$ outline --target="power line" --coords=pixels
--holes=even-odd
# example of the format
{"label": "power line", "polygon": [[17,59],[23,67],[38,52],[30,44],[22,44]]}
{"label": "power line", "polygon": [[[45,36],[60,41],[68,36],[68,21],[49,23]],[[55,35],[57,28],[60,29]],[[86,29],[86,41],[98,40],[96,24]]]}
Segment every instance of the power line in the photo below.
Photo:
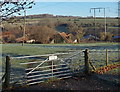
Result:
{"label": "power line", "polygon": [[106,25],[106,8],[100,7],[98,8],[90,8],[90,14],[93,9],[94,13],[94,30],[96,30],[96,10],[98,10],[100,12],[102,9],[104,12],[104,27],[105,31],[104,29],[105,33],[105,37],[106,35],[107,28]]}

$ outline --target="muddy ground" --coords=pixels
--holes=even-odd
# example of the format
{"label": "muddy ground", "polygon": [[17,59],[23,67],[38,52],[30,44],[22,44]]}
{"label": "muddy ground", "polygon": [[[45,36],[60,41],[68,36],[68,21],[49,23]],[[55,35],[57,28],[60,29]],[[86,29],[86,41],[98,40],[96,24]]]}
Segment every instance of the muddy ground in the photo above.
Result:
{"label": "muddy ground", "polygon": [[[67,79],[54,81],[53,82],[49,82],[41,83],[37,85],[26,86],[22,87],[14,88],[10,90],[2,91],[5,92],[29,92],[50,91],[50,90],[53,91],[65,91],[70,90],[85,91],[90,91],[94,90],[101,91],[106,90],[118,92],[120,91],[120,83],[115,83],[117,82],[111,81],[109,81],[105,79],[105,75],[96,75],[92,74],[94,75],[84,76],[78,76]],[[110,78],[112,81],[112,77],[115,78],[113,77],[115,76],[110,76]],[[119,77],[118,74],[117,76]]]}

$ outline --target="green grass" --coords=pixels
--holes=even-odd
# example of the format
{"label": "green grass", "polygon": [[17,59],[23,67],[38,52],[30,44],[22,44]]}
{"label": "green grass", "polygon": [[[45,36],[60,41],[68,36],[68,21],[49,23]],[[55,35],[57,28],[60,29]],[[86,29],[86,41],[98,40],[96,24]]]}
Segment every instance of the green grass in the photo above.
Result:
{"label": "green grass", "polygon": [[[8,55],[12,56],[23,55],[38,55],[45,54],[56,53],[62,51],[66,51],[70,50],[69,48],[65,48],[57,47],[58,46],[103,46],[116,45],[119,43],[83,43],[79,44],[26,44],[23,46],[20,44],[3,44],[2,47],[2,53],[4,56]],[[11,67],[15,69],[14,72],[15,72],[15,76],[22,76],[21,71],[24,75],[24,69],[29,68],[33,68],[39,65],[37,64],[22,65],[19,63],[32,62],[37,61],[41,61],[41,59],[37,59],[35,58],[31,59],[27,58],[28,59],[14,59],[10,60],[11,64]],[[84,54],[78,54],[78,55],[73,57],[75,57],[72,61],[71,60],[69,65],[68,63],[68,67],[70,67],[72,71],[79,69],[82,71],[84,64],[84,56],[81,56]],[[105,66],[105,53],[104,52],[102,53],[93,54],[92,58],[95,58],[99,61],[91,61],[96,68],[100,67],[100,65]],[[115,59],[116,53],[112,53],[108,55],[112,56],[111,57],[113,56],[112,60]],[[3,71],[5,68],[5,57],[4,57],[2,62],[3,66]],[[74,54],[73,53],[69,55],[65,55],[59,57],[61,58],[65,58],[70,56]],[[54,64],[61,64],[61,62],[59,62],[59,60],[55,63],[54,61]],[[42,66],[46,65],[46,66],[50,65],[48,63],[44,63]],[[55,47],[44,47],[46,46],[57,46]],[[117,72],[117,70],[113,70],[113,74],[115,72]],[[40,71],[42,71],[42,69],[37,69]],[[109,61],[109,63],[112,63],[112,61]],[[48,68],[44,68],[44,70],[46,69],[50,69]],[[101,55],[99,54],[104,54],[104,55],[99,56]],[[49,81],[51,81],[50,79]]]}
{"label": "green grass", "polygon": [[38,55],[43,54],[54,53],[58,51],[62,51],[63,50],[64,51],[68,49],[56,48],[52,48],[38,47],[34,47],[34,44],[32,45],[33,47],[32,47],[28,45],[21,46],[23,45],[19,44],[14,44],[16,45],[11,44],[13,45],[7,44],[8,45],[4,44],[6,45],[3,44],[2,48],[2,52],[3,54],[16,55]]}
{"label": "green grass", "polygon": [[71,45],[76,46],[101,46],[114,45],[118,45],[120,43],[112,42],[97,42],[95,43],[87,43],[73,44],[65,44],[67,43],[63,44],[27,44],[30,45],[41,45],[46,46],[44,45],[51,46],[53,45],[54,46],[64,46],[69,45],[73,46]]}
{"label": "green grass", "polygon": [[[61,48],[52,48],[38,47],[40,46],[34,47],[34,44],[29,44],[30,45],[25,44],[23,47],[21,44],[3,44],[1,48],[2,50],[3,57],[0,58],[1,60],[0,61],[0,65],[4,64],[3,65],[4,67],[5,56],[9,55],[10,56],[16,56],[31,55],[38,55],[49,54],[56,53],[60,51],[66,51],[69,49],[65,48],[67,49],[63,48],[65,49]],[[19,63],[18,62],[21,62],[21,60],[18,60],[17,62],[13,61],[15,65]],[[29,60],[25,60],[25,62],[27,61]],[[32,47],[30,46],[32,45]]]}
{"label": "green grass", "polygon": [[55,53],[61,51],[65,51],[69,50],[69,48],[65,48],[55,47],[56,48],[52,47],[43,47],[46,46],[105,46],[114,45],[118,45],[118,43],[82,43],[80,44],[26,44],[23,46],[20,44],[3,44],[2,47],[2,54],[5,55],[15,56],[20,55],[37,55],[42,54]]}
{"label": "green grass", "polygon": [[[17,56],[32,55],[37,55],[50,54],[55,53],[62,52],[70,50],[70,48],[62,48],[63,45],[63,47],[66,46],[83,46],[81,47],[88,46],[92,46],[90,47],[95,46],[107,46],[112,45],[116,45],[119,43],[83,43],[79,44],[26,44],[23,46],[20,44],[3,44],[2,47],[3,61],[5,61],[5,58],[4,57],[8,55],[11,56]],[[105,52],[103,52],[104,55],[100,54],[97,52],[98,53],[94,54],[91,56],[89,57],[93,59],[94,58],[100,61],[103,61],[101,62],[93,62],[96,66],[97,64],[97,68],[100,64],[103,65],[105,64],[104,60],[105,61]],[[110,64],[112,60],[119,59],[115,57],[119,55],[115,53],[110,53],[109,56],[113,56],[114,57],[110,57],[110,62],[109,62]],[[17,62],[14,62],[14,64],[18,64],[18,62],[23,62],[25,62],[20,60]],[[44,47],[46,46],[59,46],[57,47]],[[0,65],[2,65],[2,62],[0,62]],[[24,61],[29,61],[27,60],[26,60]],[[59,47],[60,46],[62,47]]]}
{"label": "green grass", "polygon": [[[48,19],[44,18],[35,18],[33,19],[27,19],[28,22],[31,21],[29,22],[33,21],[31,22],[36,21],[45,20],[49,20],[54,22],[60,20],[58,21],[63,21],[63,22],[67,21],[68,22],[74,22],[76,19],[78,23],[89,23],[94,22],[94,19],[87,19],[86,17],[86,19],[72,18],[46,18]],[[107,23],[117,23],[118,21],[118,19],[107,19]],[[104,23],[104,19],[96,19],[96,22],[99,23]],[[70,21],[67,20],[71,19],[70,20]]]}
{"label": "green grass", "polygon": [[[26,19],[26,23],[33,23],[45,21],[52,21],[54,23],[58,21],[63,22],[72,23],[76,22],[77,24],[86,23],[84,24],[90,23],[94,23],[94,19],[90,19],[86,18],[85,19],[75,18],[71,18],[68,17],[64,18],[36,18],[30,19]],[[113,23],[118,24],[118,19],[109,19],[108,17],[107,22],[108,24]],[[104,24],[104,19],[96,19],[96,23],[99,23]],[[23,21],[20,22],[23,23]],[[69,20],[70,18],[70,22]],[[75,21],[76,20],[78,21]],[[18,24],[19,24],[19,23],[18,22]]]}

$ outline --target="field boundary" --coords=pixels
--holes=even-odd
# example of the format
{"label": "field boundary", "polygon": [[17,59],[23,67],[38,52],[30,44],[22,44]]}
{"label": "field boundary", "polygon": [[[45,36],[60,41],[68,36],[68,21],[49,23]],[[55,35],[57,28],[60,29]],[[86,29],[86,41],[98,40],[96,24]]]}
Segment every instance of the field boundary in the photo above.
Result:
{"label": "field boundary", "polygon": [[[50,80],[52,81],[58,79],[70,78],[70,77],[74,76],[75,73],[79,73],[82,71],[86,74],[88,75],[93,71],[97,73],[99,72],[99,68],[103,70],[104,69],[110,65],[112,65],[115,63],[111,62],[110,61],[111,57],[112,57],[112,60],[111,61],[115,61],[113,62],[119,61],[119,58],[113,58],[113,56],[110,56],[109,54],[114,52],[115,54],[119,52],[116,50],[94,50],[84,49],[86,50],[74,51],[66,53],[57,53],[53,54],[39,55],[26,56],[18,57],[12,57],[6,56],[6,65],[5,74],[2,79],[2,82],[4,79],[3,85],[4,83],[5,88],[9,87],[11,83],[15,84],[19,81],[22,81],[20,83],[26,85],[36,84],[41,82],[45,82],[46,80]],[[26,66],[28,67],[24,69],[23,68],[24,76],[16,75],[18,76],[16,81],[11,82],[11,76],[15,81],[15,77],[13,77],[17,74],[16,72],[12,73],[11,70],[11,68],[13,72],[16,69],[12,69],[11,65],[13,59],[14,60],[19,60],[24,61],[26,58],[30,60],[27,62],[18,63],[21,65]],[[99,66],[98,63],[96,67],[95,62],[100,62],[100,61],[103,62],[103,65],[101,66]],[[47,60],[39,60],[42,57],[49,57],[45,59]],[[33,58],[36,57],[37,57],[38,60],[34,60],[31,61],[32,57]],[[58,58],[58,56],[64,56],[64,58]],[[102,60],[100,60],[97,57],[97,54],[99,58],[100,56]],[[22,79],[24,78],[26,79],[24,81],[22,80],[23,81],[19,80]],[[75,67],[77,66],[78,68]],[[96,60],[97,58],[98,60]],[[78,64],[76,63],[78,62]],[[114,68],[116,68],[115,66]],[[103,73],[105,73],[104,71]],[[66,55],[68,56],[65,56]],[[103,57],[105,58],[102,58]],[[77,59],[77,62],[76,61]],[[55,63],[56,62],[58,63]],[[119,67],[119,64],[118,65]],[[42,66],[43,65],[45,66]],[[97,67],[98,66],[100,67]]]}

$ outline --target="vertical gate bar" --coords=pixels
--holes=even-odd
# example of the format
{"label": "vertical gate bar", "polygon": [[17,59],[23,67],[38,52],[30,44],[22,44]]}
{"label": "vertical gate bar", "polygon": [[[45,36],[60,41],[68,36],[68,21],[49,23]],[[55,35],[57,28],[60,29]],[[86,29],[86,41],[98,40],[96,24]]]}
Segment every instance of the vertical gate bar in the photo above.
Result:
{"label": "vertical gate bar", "polygon": [[52,61],[52,82],[53,80],[53,59]]}

